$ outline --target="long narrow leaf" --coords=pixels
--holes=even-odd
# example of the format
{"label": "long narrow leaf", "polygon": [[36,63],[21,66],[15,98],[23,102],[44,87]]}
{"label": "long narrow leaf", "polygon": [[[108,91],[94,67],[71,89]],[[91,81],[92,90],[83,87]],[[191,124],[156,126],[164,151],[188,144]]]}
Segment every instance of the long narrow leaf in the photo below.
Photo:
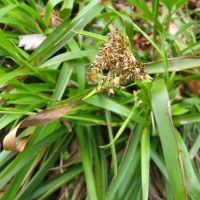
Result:
{"label": "long narrow leaf", "polygon": [[175,132],[172,121],[170,107],[168,94],[167,89],[163,80],[161,79],[156,79],[153,85],[151,93],[152,95],[152,107],[156,122],[159,133],[163,151],[169,175],[169,180],[172,188],[173,194],[175,200],[182,199],[187,199],[184,176],[180,154],[180,149],[178,148],[177,141],[175,134]]}

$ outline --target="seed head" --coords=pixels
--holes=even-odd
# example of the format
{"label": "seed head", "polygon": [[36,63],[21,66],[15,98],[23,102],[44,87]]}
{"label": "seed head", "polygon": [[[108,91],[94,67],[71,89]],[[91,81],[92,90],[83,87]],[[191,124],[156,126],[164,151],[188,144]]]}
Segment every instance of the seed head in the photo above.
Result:
{"label": "seed head", "polygon": [[90,69],[88,73],[88,82],[92,84],[94,83],[98,83],[97,91],[100,92],[106,90],[110,93],[114,93],[109,91],[113,91],[114,88],[121,88],[126,85],[129,81],[138,80],[144,80],[146,75],[145,72],[144,64],[137,61],[130,51],[126,36],[122,34],[117,31],[113,31],[108,34],[108,42],[103,45],[99,50],[99,54],[94,61],[90,66]]}

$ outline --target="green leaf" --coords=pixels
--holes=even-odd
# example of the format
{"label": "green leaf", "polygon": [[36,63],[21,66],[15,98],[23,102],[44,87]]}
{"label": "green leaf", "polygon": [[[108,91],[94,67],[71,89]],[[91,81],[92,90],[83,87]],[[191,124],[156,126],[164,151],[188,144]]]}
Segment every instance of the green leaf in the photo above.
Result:
{"label": "green leaf", "polygon": [[[91,97],[86,99],[85,102],[89,104],[94,105],[100,108],[111,111],[118,114],[122,116],[128,117],[130,113],[130,109],[126,107],[126,106],[119,103],[115,101],[113,100],[115,99],[110,99],[101,95],[94,95]],[[142,124],[146,124],[147,123],[145,119],[136,112],[136,109],[135,112],[133,112],[131,116],[132,116],[131,119],[137,122]],[[93,92],[92,90],[91,94]]]}
{"label": "green leaf", "polygon": [[73,71],[73,66],[68,65],[68,63],[64,63],[60,72],[60,74],[55,88],[54,92],[52,96],[53,101],[57,101],[61,100],[62,97],[66,88],[70,78]]}
{"label": "green leaf", "polygon": [[45,199],[52,193],[58,189],[59,188],[66,183],[67,183],[72,180],[83,171],[82,166],[80,165],[76,165],[78,166],[75,166],[71,169],[66,170],[66,171],[52,179],[52,180],[47,181],[40,187],[34,192],[33,193],[30,197],[32,199],[41,199],[39,200]]}
{"label": "green leaf", "polygon": [[130,137],[130,141],[129,141],[127,149],[123,159],[120,164],[118,174],[112,181],[105,198],[107,200],[114,200],[115,198],[116,193],[120,186],[124,178],[126,178],[126,176],[125,176],[128,172],[130,168],[133,164],[134,166],[134,159],[136,151],[140,138],[141,131],[142,127],[141,126],[137,126],[135,132],[134,130],[134,134],[132,133]]}
{"label": "green leaf", "polygon": [[181,105],[177,104],[173,104],[171,107],[171,111],[173,116],[177,115],[181,115],[186,113],[190,110],[183,108],[185,107],[181,107]]}
{"label": "green leaf", "polygon": [[185,171],[186,181],[187,191],[192,200],[198,200],[198,199],[200,195],[200,184],[198,178],[198,177],[195,172],[193,168],[192,162],[189,156],[189,154],[187,150],[187,148],[180,134],[176,131],[176,133],[178,144],[181,150],[181,154]]}
{"label": "green leaf", "polygon": [[1,18],[5,15],[11,10],[17,6],[18,5],[12,4],[10,5],[8,5],[0,9],[0,18]]}
{"label": "green leaf", "polygon": [[175,0],[174,2],[170,0],[161,0],[163,3],[168,9],[169,10],[170,10],[174,7],[172,6],[175,6]]}
{"label": "green leaf", "polygon": [[92,2],[87,5],[84,9],[80,11],[78,15],[69,23],[69,21],[68,20],[64,21],[61,25],[56,28],[53,33],[50,34],[46,39],[33,53],[29,60],[31,61],[36,60],[40,60],[38,59],[43,58],[44,61],[64,46],[66,45],[66,44],[69,40],[70,39],[76,35],[73,31],[73,30],[77,29],[81,29],[85,27],[92,19],[100,13],[103,8],[98,2],[98,0],[93,0]]}
{"label": "green leaf", "polygon": [[79,30],[75,30],[73,31],[77,34],[79,34],[92,39],[98,41],[105,43],[108,41],[107,38],[107,37],[94,33],[86,31]]}
{"label": "green leaf", "polygon": [[[43,149],[48,145],[52,143],[64,134],[65,134],[66,129],[63,129],[55,131],[55,134],[52,134],[48,136],[50,137],[42,138],[43,140],[32,146],[30,142],[29,145],[24,151],[17,155],[17,157],[11,162],[9,164],[2,172],[0,176],[1,181],[0,184],[0,188],[1,188],[17,173],[27,164],[31,162],[37,156],[37,152],[41,151],[41,149]],[[36,138],[32,137],[32,141],[36,140]],[[52,133],[50,131],[46,133]],[[46,135],[44,134],[43,134],[43,137]],[[33,153],[34,151],[34,155]]]}
{"label": "green leaf", "polygon": [[112,146],[121,135],[124,131],[130,121],[132,117],[134,112],[135,112],[135,109],[136,105],[134,105],[125,121],[123,123],[118,131],[112,141],[110,141],[110,143],[104,146],[101,146],[101,148],[109,147]]}
{"label": "green leaf", "polygon": [[41,167],[40,168],[34,175],[27,185],[24,188],[17,196],[17,199],[20,200],[26,199],[30,197],[32,193],[42,181],[50,169],[58,158],[64,144],[67,145],[70,141],[72,137],[71,136],[73,135],[65,134],[62,138],[62,140],[57,140],[57,141],[54,147],[55,148],[51,147],[51,153],[47,160],[43,162]]}
{"label": "green leaf", "polygon": [[86,50],[84,51],[77,51],[69,52],[61,54],[58,55],[50,59],[46,62],[41,65],[40,68],[42,68],[50,66],[57,64],[59,64],[65,61],[67,61],[75,59],[84,57],[88,57],[94,54],[94,51],[90,50]]}
{"label": "green leaf", "polygon": [[79,125],[76,129],[76,132],[79,145],[80,155],[81,153],[81,158],[83,165],[83,166],[86,182],[88,194],[88,197],[92,200],[96,200],[98,199],[97,196],[94,179],[91,162],[89,156],[89,145],[85,135],[86,134],[80,126]]}
{"label": "green leaf", "polygon": [[[173,71],[180,71],[188,69],[193,69],[191,68],[199,67],[200,65],[200,59],[199,57],[189,58],[183,58],[179,57],[181,58],[176,58],[170,59],[168,60],[169,66],[168,71],[172,72]],[[149,63],[148,62],[147,66],[146,70],[148,74],[160,73],[164,73],[164,62],[162,61],[155,61],[157,62]]]}
{"label": "green leaf", "polygon": [[148,200],[149,192],[149,182],[150,164],[150,132],[148,128],[145,128],[142,133],[141,144],[141,166],[142,184],[142,194],[143,200]]}
{"label": "green leaf", "polygon": [[199,113],[195,113],[191,114],[188,114],[176,116],[173,117],[174,124],[179,125],[183,125],[192,123],[196,123],[200,122],[200,117]]}
{"label": "green leaf", "polygon": [[169,98],[168,94],[167,89],[163,80],[161,79],[156,79],[154,82],[151,92],[152,98],[152,107],[156,122],[159,133],[165,160],[169,176],[169,181],[171,185],[174,199],[186,199],[187,197],[185,185],[184,174],[184,172],[182,168],[180,156],[180,150],[177,144],[177,139],[175,133],[174,127],[173,126],[170,108]]}

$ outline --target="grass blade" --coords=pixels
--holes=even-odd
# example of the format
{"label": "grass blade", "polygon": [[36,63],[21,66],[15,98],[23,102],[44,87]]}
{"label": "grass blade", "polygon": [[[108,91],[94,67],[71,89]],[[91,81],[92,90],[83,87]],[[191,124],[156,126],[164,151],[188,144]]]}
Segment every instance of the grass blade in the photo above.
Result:
{"label": "grass blade", "polygon": [[40,196],[40,200],[44,199],[59,188],[61,186],[68,182],[81,173],[83,170],[81,165],[79,165],[74,167],[73,168],[68,170],[56,177],[50,181],[46,182],[43,186],[39,188],[34,192],[30,198],[33,199],[39,199]]}
{"label": "grass blade", "polygon": [[[193,68],[198,67],[200,66],[200,59],[199,57],[189,58],[183,58],[179,57],[181,58],[176,58],[170,59],[168,60],[169,66],[168,70],[171,72],[174,71],[180,71]],[[161,73],[165,72],[164,71],[164,62],[162,61],[158,61],[151,63],[147,64],[147,69],[146,69],[148,74]]]}
{"label": "grass blade", "polygon": [[88,193],[89,198],[92,200],[98,200],[96,191],[94,179],[92,169],[92,165],[89,157],[88,140],[87,142],[85,134],[79,125],[76,130],[76,132],[79,144],[80,152],[83,165],[84,172],[85,176]]}
{"label": "grass blade", "polygon": [[187,199],[186,189],[185,186],[184,173],[182,167],[182,162],[180,156],[180,151],[177,144],[177,140],[175,135],[175,131],[172,123],[172,119],[171,117],[169,99],[167,89],[163,80],[161,79],[156,79],[153,85],[151,93],[152,95],[152,107],[156,122],[159,133],[163,151],[165,160],[169,175],[169,180],[172,188],[173,194],[174,199],[178,200],[179,199]]}
{"label": "grass blade", "polygon": [[90,32],[86,31],[78,30],[73,31],[77,34],[79,34],[84,36],[90,38],[99,42],[99,41],[105,43],[109,40],[107,40],[107,36],[106,38],[105,36]]}
{"label": "grass blade", "polygon": [[150,133],[148,128],[145,128],[142,133],[141,144],[141,166],[142,184],[142,192],[143,200],[148,200],[149,188],[149,176],[150,158]]}
{"label": "grass blade", "polygon": [[85,27],[94,17],[100,13],[103,8],[103,7],[98,4],[98,0],[94,0],[85,7],[69,24],[69,20],[64,21],[60,26],[55,29],[53,33],[49,35],[45,41],[34,51],[30,59],[29,60],[31,61],[38,60],[43,57],[43,60],[45,60],[56,52],[64,46],[66,45],[67,41],[76,35],[77,34],[72,31],[76,29],[81,29]]}
{"label": "grass blade", "polygon": [[129,144],[128,145],[125,155],[119,167],[118,175],[115,177],[111,183],[111,184],[105,198],[107,200],[111,200],[115,197],[116,193],[120,186],[125,176],[125,175],[129,169],[129,167],[133,164],[134,160],[135,153],[140,139],[140,136],[142,127],[140,126],[138,126],[134,132],[135,133],[131,135]]}

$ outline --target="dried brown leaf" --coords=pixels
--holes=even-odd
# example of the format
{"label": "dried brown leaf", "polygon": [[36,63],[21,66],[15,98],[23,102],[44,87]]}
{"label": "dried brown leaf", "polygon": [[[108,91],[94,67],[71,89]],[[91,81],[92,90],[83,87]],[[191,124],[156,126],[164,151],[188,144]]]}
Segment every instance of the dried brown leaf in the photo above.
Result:
{"label": "dried brown leaf", "polygon": [[62,120],[61,120],[65,126],[68,130],[70,132],[72,132],[72,127],[69,121],[65,119],[64,119]]}
{"label": "dried brown leaf", "polygon": [[59,118],[72,108],[78,103],[76,102],[72,102],[72,103],[65,105],[61,105],[63,106],[56,107],[49,109],[44,110],[41,112],[35,115],[28,117],[24,120],[23,120],[21,125],[20,128],[24,127],[35,126],[43,125],[51,122]]}
{"label": "dried brown leaf", "polygon": [[80,176],[77,181],[73,192],[72,199],[72,200],[76,200],[79,199],[79,195],[82,188],[83,188],[84,182],[84,177],[82,176]]}
{"label": "dried brown leaf", "polygon": [[8,183],[7,181],[7,184],[2,188],[1,188],[0,193],[0,197],[1,199],[4,194],[5,191],[6,193],[6,191],[9,186],[11,182],[10,180]]}
{"label": "dried brown leaf", "polygon": [[3,146],[5,150],[14,151],[15,151],[19,152],[23,150],[25,146],[29,139],[30,135],[19,139],[20,140],[16,140],[17,132],[18,129],[21,128],[33,126],[38,126],[47,124],[59,118],[72,108],[77,104],[77,100],[66,105],[59,106],[52,108],[44,110],[36,115],[30,116],[26,118],[22,121],[12,130],[6,135],[3,141]]}
{"label": "dried brown leaf", "polygon": [[198,96],[200,96],[200,81],[198,80],[189,80],[188,83],[189,88],[190,92]]}

